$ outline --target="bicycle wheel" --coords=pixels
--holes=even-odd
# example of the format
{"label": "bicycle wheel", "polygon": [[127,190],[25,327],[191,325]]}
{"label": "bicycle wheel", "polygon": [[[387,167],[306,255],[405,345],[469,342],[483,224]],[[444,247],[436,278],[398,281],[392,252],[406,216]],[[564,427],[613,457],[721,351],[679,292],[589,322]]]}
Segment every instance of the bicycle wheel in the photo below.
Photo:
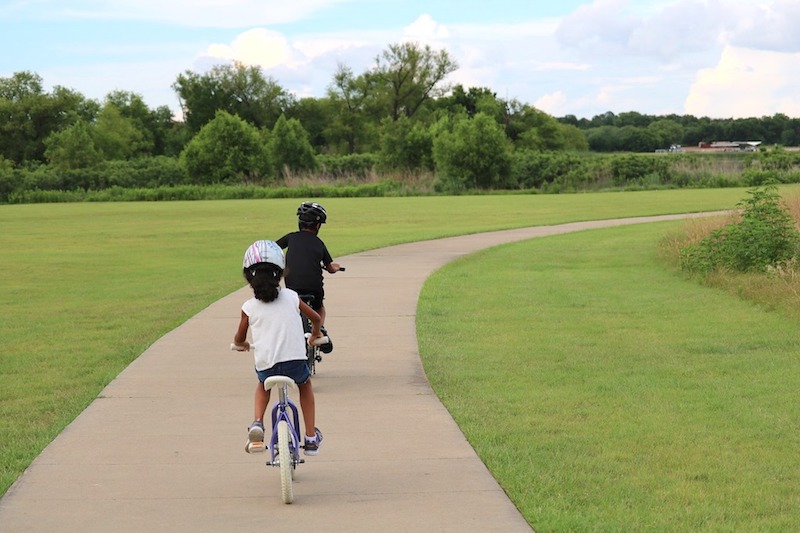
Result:
{"label": "bicycle wheel", "polygon": [[289,450],[290,434],[289,426],[285,420],[280,420],[277,425],[278,447],[278,452],[281,480],[281,490],[283,502],[287,504],[292,503],[293,499],[293,489],[292,485],[293,475],[293,460]]}

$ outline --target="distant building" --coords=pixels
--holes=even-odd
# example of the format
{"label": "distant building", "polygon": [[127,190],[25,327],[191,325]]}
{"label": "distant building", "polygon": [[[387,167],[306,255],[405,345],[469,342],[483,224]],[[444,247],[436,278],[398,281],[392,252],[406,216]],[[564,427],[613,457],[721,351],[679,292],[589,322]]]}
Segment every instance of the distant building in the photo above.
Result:
{"label": "distant building", "polygon": [[710,143],[702,142],[698,143],[698,148],[705,150],[722,151],[756,151],[763,141],[714,141]]}

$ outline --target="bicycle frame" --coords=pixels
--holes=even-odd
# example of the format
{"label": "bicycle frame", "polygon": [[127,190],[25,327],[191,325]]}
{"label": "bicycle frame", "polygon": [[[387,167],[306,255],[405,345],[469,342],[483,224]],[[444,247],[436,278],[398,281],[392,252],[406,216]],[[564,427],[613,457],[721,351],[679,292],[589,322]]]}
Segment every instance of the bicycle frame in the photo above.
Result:
{"label": "bicycle frame", "polygon": [[288,388],[290,379],[282,376],[272,376],[263,383],[266,389],[276,388],[278,393],[278,400],[271,410],[271,422],[272,432],[269,444],[270,457],[266,465],[279,466],[278,455],[278,422],[282,420],[286,421],[290,429],[290,450],[293,466],[304,461],[300,456],[300,436],[297,430],[300,426],[299,411],[297,406],[288,396]]}
{"label": "bicycle frame", "polygon": [[[315,375],[316,371],[316,363],[321,361],[320,348],[317,346],[312,346],[307,344],[306,346],[307,364],[311,375]],[[307,338],[311,331],[312,327],[311,321],[305,316],[301,314],[302,325]],[[312,306],[314,300],[314,296],[304,294],[299,296],[307,305]]]}

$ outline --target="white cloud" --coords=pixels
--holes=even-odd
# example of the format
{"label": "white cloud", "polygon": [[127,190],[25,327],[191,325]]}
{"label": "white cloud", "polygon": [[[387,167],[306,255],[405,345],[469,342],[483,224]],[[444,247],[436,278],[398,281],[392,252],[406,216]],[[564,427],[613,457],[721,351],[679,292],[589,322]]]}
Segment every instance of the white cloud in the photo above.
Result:
{"label": "white cloud", "polygon": [[796,98],[797,91],[800,86],[800,73],[796,68],[800,61],[800,53],[783,53],[762,51],[728,46],[724,50],[718,64],[713,67],[699,71],[687,97],[685,103],[685,113],[697,116],[731,117],[735,118],[765,116],[780,112],[793,116],[800,116],[800,102]]}
{"label": "white cloud", "polygon": [[533,103],[534,107],[551,115],[556,116],[561,116],[570,114],[567,95],[561,91],[556,92],[544,95]]}
{"label": "white cloud", "polygon": [[236,60],[249,65],[257,65],[267,69],[282,65],[291,66],[299,62],[294,57],[295,53],[285,36],[277,32],[261,29],[253,29],[238,35],[231,44],[212,44],[203,56],[228,61]]}
{"label": "white cloud", "polygon": [[766,2],[754,2],[732,3],[729,8],[720,13],[720,17],[725,20],[725,28],[724,35],[726,43],[739,47],[784,52],[800,52],[800,32],[798,28],[800,24],[800,3],[795,0],[774,0]]}
{"label": "white cloud", "polygon": [[424,14],[419,17],[411,24],[405,28],[403,32],[405,40],[412,41],[416,41],[425,44],[433,44],[440,43],[449,37],[449,31],[446,26],[439,24],[429,14]]}

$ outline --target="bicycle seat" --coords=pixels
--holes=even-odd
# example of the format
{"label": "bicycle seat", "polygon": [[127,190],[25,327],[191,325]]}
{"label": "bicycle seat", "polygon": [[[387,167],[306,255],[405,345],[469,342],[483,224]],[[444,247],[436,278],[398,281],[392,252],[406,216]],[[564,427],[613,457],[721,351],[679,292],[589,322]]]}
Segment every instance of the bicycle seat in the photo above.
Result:
{"label": "bicycle seat", "polygon": [[269,390],[274,387],[284,385],[284,384],[296,390],[297,386],[293,379],[287,376],[269,376],[264,382],[264,389]]}

